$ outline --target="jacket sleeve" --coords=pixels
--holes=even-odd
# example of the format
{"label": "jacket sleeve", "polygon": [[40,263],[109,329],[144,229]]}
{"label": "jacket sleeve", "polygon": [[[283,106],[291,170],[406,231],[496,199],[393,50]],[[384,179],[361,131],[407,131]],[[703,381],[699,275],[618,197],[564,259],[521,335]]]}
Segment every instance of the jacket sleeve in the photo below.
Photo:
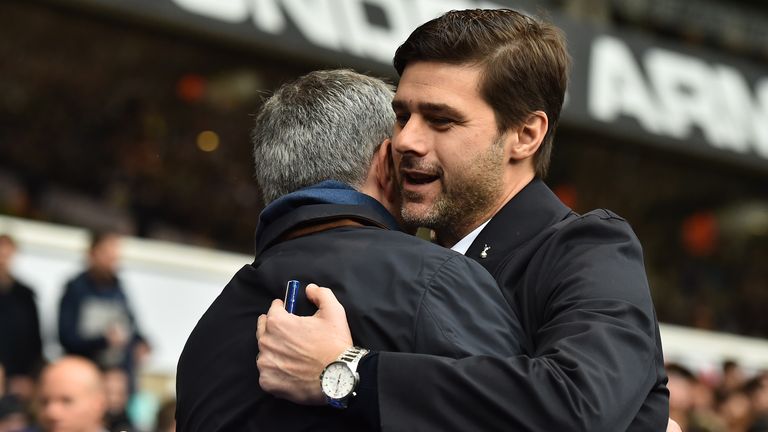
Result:
{"label": "jacket sleeve", "polygon": [[108,343],[105,337],[101,336],[93,338],[85,338],[80,335],[78,328],[83,297],[78,291],[73,282],[69,282],[65,288],[65,292],[60,302],[58,326],[60,341],[64,350],[68,353],[91,357],[94,352],[106,348]]}
{"label": "jacket sleeve", "polygon": [[30,297],[29,308],[29,312],[28,312],[30,319],[29,323],[30,327],[27,331],[29,336],[29,348],[28,359],[27,363],[32,376],[35,376],[39,370],[44,366],[44,360],[42,346],[42,340],[40,326],[40,320],[35,297],[33,293]]}
{"label": "jacket sleeve", "polygon": [[[382,431],[550,430],[587,431],[612,431],[627,430],[648,396],[663,378],[659,376],[661,353],[657,325],[644,270],[640,245],[628,225],[620,219],[592,217],[580,219],[561,230],[537,251],[523,272],[498,273],[497,279],[515,303],[530,344],[530,354],[517,356],[475,356],[459,359],[414,354],[381,352],[378,361],[379,406]],[[662,403],[649,430],[664,430],[669,413]]]}
{"label": "jacket sleeve", "polygon": [[522,326],[515,312],[505,300],[495,281],[485,269],[476,262],[457,253],[444,262],[428,281],[414,324],[414,344],[415,352],[459,358],[475,355],[487,355],[508,356],[522,353],[521,343],[523,339]]}

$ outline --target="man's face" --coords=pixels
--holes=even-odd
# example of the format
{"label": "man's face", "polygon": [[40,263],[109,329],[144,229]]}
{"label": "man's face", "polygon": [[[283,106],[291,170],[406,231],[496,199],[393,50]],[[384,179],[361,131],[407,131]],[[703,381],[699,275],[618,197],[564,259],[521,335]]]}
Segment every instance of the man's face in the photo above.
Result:
{"label": "man's face", "polygon": [[109,273],[114,273],[117,269],[119,260],[120,246],[120,238],[116,236],[109,236],[97,245],[91,252],[91,265],[97,270]]}
{"label": "man's face", "polygon": [[47,432],[87,432],[99,430],[104,412],[105,404],[103,397],[99,390],[79,379],[76,373],[70,373],[63,369],[56,369],[45,373],[42,380],[40,391],[40,420]]}
{"label": "man's face", "polygon": [[11,243],[5,240],[0,239],[0,269],[9,269],[11,260],[16,250],[15,246]]}
{"label": "man's face", "polygon": [[125,410],[127,402],[129,389],[127,373],[121,370],[116,369],[114,370],[110,370],[104,373],[104,383],[108,408],[108,411],[114,413],[119,413]]}
{"label": "man's face", "polygon": [[415,62],[407,66],[402,75],[393,103],[397,119],[393,135],[393,153],[398,182],[402,191],[403,202],[402,215],[406,224],[430,227],[436,231],[441,242],[447,245],[456,241],[485,220],[503,203],[506,159],[505,154],[508,141],[506,134],[499,134],[493,109],[483,99],[478,90],[481,69],[479,67],[431,62]]}

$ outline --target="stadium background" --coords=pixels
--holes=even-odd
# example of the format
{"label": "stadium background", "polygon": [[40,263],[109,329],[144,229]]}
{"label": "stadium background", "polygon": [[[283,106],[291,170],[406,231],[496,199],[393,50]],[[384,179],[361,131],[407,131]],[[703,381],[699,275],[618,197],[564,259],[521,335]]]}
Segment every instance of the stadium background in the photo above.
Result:
{"label": "stadium background", "polygon": [[548,0],[544,1],[334,0],[6,0],[0,4],[0,207],[0,215],[90,229],[115,229],[129,236],[250,255],[257,214],[262,207],[252,176],[248,135],[253,117],[265,95],[282,83],[317,68],[348,67],[397,81],[389,61],[395,48],[415,26],[447,9],[505,5],[550,17],[566,31],[574,63],[567,103],[557,136],[548,183],[577,212],[605,206],[630,220],[644,246],[647,268],[660,321],[664,323],[768,339],[768,104],[768,8],[761,1],[667,0]]}

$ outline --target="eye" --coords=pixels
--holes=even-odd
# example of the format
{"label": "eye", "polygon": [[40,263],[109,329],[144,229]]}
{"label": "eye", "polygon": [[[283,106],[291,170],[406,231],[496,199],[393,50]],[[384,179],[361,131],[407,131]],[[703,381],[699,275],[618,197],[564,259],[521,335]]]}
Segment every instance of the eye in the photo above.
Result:
{"label": "eye", "polygon": [[431,125],[437,129],[446,129],[450,127],[455,123],[454,119],[446,117],[432,117],[428,119],[428,120]]}
{"label": "eye", "polygon": [[410,117],[410,113],[396,113],[396,122],[398,126],[403,127],[408,121]]}

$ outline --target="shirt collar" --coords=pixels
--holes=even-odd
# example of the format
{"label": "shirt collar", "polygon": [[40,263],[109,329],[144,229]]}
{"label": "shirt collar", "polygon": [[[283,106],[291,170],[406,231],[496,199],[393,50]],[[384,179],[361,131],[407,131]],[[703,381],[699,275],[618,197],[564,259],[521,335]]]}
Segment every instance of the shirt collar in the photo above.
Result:
{"label": "shirt collar", "polygon": [[468,234],[453,246],[452,245],[451,249],[464,255],[467,251],[470,246],[474,241],[485,226],[489,223],[490,219],[488,219],[482,224],[476,228]]}

